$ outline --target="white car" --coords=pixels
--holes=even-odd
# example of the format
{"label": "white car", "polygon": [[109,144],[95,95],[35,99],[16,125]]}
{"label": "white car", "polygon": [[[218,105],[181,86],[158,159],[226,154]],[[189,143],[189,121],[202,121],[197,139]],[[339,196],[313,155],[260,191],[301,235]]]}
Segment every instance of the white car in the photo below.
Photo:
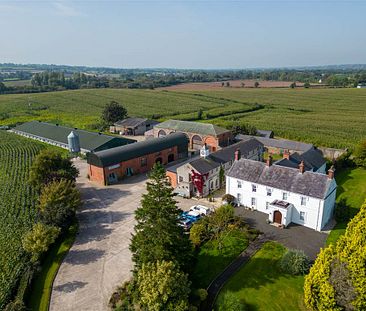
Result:
{"label": "white car", "polygon": [[195,212],[197,212],[201,215],[210,215],[208,214],[212,213],[212,209],[209,208],[202,205],[195,205],[190,208],[190,211]]}

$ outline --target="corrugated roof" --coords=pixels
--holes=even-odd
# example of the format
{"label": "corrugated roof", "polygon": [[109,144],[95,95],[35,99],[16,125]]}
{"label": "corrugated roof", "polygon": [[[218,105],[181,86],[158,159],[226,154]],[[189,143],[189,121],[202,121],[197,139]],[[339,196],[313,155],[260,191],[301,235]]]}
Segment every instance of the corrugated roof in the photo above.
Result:
{"label": "corrugated roof", "polygon": [[118,121],[113,125],[117,126],[134,127],[136,127],[145,122],[149,119],[145,118],[134,118],[130,117],[132,118],[127,118],[123,120]]}
{"label": "corrugated roof", "polygon": [[80,147],[85,150],[90,151],[96,150],[106,144],[112,147],[120,146],[133,143],[136,141],[134,140],[120,137],[116,137],[98,133],[63,126],[44,122],[36,121],[32,121],[30,122],[24,123],[15,127],[13,130],[29,134],[61,143],[68,144],[67,137],[72,131],[76,132],[79,137],[80,143]]}
{"label": "corrugated roof", "polygon": [[184,132],[195,133],[203,135],[209,135],[216,136],[223,133],[229,132],[230,131],[226,129],[212,124],[187,121],[173,120],[168,120],[166,121],[161,123],[155,126],[156,128],[167,129]]}
{"label": "corrugated roof", "polygon": [[329,187],[333,180],[329,179],[327,175],[308,171],[301,174],[298,169],[291,168],[277,165],[272,165],[268,168],[265,163],[246,159],[240,159],[239,161],[235,161],[228,173],[227,176],[267,186],[316,198],[324,199],[327,194]]}
{"label": "corrugated roof", "polygon": [[167,136],[158,138],[154,138],[147,140],[128,145],[97,152],[88,154],[87,159],[88,163],[100,167],[104,167],[112,165],[153,153],[158,152],[171,147],[178,146],[179,152],[188,152],[188,140],[184,133],[174,133]]}
{"label": "corrugated roof", "polygon": [[314,145],[290,140],[283,139],[279,139],[269,138],[256,136],[244,135],[240,134],[235,137],[238,140],[247,140],[253,138],[254,138],[261,142],[264,146],[268,147],[272,147],[276,148],[294,150],[304,152],[314,147],[312,146]]}

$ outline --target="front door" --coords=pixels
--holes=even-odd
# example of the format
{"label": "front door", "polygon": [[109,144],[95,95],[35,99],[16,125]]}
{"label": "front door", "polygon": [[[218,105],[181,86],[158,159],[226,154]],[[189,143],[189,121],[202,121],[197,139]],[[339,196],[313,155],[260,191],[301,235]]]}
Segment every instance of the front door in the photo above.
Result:
{"label": "front door", "polygon": [[275,211],[274,214],[274,222],[280,224],[282,224],[282,215],[280,211]]}

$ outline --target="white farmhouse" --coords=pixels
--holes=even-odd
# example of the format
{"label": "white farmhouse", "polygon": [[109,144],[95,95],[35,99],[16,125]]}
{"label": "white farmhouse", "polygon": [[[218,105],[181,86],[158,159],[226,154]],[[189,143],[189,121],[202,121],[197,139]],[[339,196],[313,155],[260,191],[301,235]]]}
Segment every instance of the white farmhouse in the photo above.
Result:
{"label": "white farmhouse", "polygon": [[337,185],[334,179],[334,169],[332,168],[328,171],[328,175],[322,173],[305,170],[305,166],[303,160],[300,164],[298,168],[289,167],[272,164],[270,157],[266,163],[242,158],[235,162],[227,174],[226,179],[226,193],[233,195],[237,200],[239,204],[267,214],[269,221],[286,227],[291,223],[295,223],[320,231],[322,230],[332,217],[335,204],[336,192]]}

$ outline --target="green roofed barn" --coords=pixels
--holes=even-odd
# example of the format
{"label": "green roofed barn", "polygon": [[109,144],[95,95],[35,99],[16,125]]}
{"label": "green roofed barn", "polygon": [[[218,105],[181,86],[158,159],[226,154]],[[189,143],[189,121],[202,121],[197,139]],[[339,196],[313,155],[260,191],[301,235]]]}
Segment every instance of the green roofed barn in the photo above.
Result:
{"label": "green roofed barn", "polygon": [[44,122],[36,121],[32,121],[17,126],[11,130],[15,133],[30,138],[67,149],[69,149],[68,137],[72,131],[79,139],[80,151],[83,153],[99,151],[129,144],[137,142],[135,140],[111,136],[99,133],[82,130]]}
{"label": "green roofed barn", "polygon": [[174,133],[165,137],[151,139],[133,144],[93,153],[89,153],[87,159],[89,166],[89,174],[90,180],[102,184],[108,184],[113,183],[124,177],[149,171],[153,166],[157,162],[164,164],[164,165],[178,160],[187,158],[188,152],[188,138],[182,133]]}

